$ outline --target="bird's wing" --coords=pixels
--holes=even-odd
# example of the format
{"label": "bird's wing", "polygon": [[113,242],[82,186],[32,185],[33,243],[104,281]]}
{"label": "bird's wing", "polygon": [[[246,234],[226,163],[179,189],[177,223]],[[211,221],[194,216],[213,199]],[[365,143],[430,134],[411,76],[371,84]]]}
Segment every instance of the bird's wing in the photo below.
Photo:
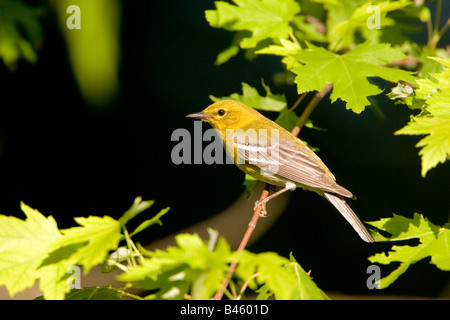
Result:
{"label": "bird's wing", "polygon": [[328,173],[328,169],[324,168],[317,160],[307,154],[291,143],[279,143],[278,139],[261,139],[236,131],[233,135],[233,143],[236,150],[236,154],[238,163],[248,163],[264,170],[266,175],[271,174],[282,179],[287,179],[298,184],[306,187],[315,188],[347,197],[354,197],[349,191],[338,185]]}

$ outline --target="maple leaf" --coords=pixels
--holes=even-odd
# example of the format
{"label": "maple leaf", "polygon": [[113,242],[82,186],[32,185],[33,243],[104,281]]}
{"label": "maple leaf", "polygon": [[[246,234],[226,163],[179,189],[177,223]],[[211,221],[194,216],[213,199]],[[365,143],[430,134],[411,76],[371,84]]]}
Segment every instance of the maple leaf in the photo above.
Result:
{"label": "maple leaf", "polygon": [[17,70],[18,59],[22,58],[31,63],[37,62],[37,49],[42,41],[43,31],[39,21],[39,9],[28,4],[22,1],[2,0],[0,3],[0,13],[2,17],[1,21],[0,38],[0,58],[11,71]]}
{"label": "maple leaf", "polygon": [[87,274],[92,267],[103,262],[109,250],[116,249],[121,237],[120,229],[121,225],[120,222],[108,216],[101,217],[91,216],[87,218],[78,217],[74,220],[82,226],[62,230],[63,236],[55,240],[48,250],[49,254],[39,267],[40,275],[41,289],[44,293],[45,299],[64,299],[65,294],[71,289],[67,286],[67,281],[65,277],[70,266],[78,264],[84,266],[84,273]]}
{"label": "maple leaf", "polygon": [[395,132],[395,134],[410,135],[428,135],[416,144],[416,147],[423,147],[419,152],[422,163],[421,175],[425,177],[428,171],[436,166],[440,163],[444,163],[450,155],[450,114],[449,115],[413,117],[411,121],[403,128]]}
{"label": "maple leaf", "polygon": [[266,96],[261,96],[258,92],[256,88],[252,87],[246,83],[242,83],[242,94],[234,93],[229,96],[221,97],[220,98],[210,95],[210,99],[214,102],[225,100],[232,100],[239,101],[252,107],[259,110],[270,111],[280,111],[286,108],[287,104],[284,94],[273,94],[268,86],[262,80],[262,85],[266,93]]}
{"label": "maple leaf", "polygon": [[441,64],[445,68],[440,72],[431,74],[431,78],[435,80],[427,79],[421,79],[417,81],[418,87],[415,94],[422,96],[426,96],[426,110],[433,115],[439,115],[450,114],[450,59],[442,59],[435,57],[427,57]]}
{"label": "maple leaf", "polygon": [[436,166],[440,163],[444,163],[450,156],[450,59],[445,60],[437,58],[432,58],[447,67],[442,72],[432,75],[436,82],[429,79],[421,79],[417,81],[419,87],[415,93],[415,97],[425,98],[424,112],[417,116],[411,118],[410,122],[404,127],[396,132],[397,135],[428,135],[416,144],[416,147],[423,147],[419,152],[422,162],[421,174],[424,178],[428,171]]}
{"label": "maple leaf", "polygon": [[291,70],[297,75],[295,79],[299,94],[309,91],[321,91],[329,83],[333,83],[333,90],[330,97],[332,102],[336,101],[339,98],[347,103],[346,108],[358,113],[362,112],[366,106],[370,105],[370,101],[366,97],[380,94],[382,90],[368,81],[367,77],[378,77],[391,82],[397,82],[401,80],[415,83],[415,79],[410,72],[398,69],[381,67],[380,65],[388,64],[392,61],[402,59],[406,57],[400,50],[392,48],[387,44],[379,44],[373,45],[366,43],[360,44],[353,50],[342,55],[337,54],[320,47],[317,47],[308,43],[309,49],[302,50],[295,55],[296,59],[304,65]]}
{"label": "maple leaf", "polygon": [[293,0],[232,0],[235,5],[222,1],[215,1],[216,10],[209,10],[205,11],[205,17],[211,26],[217,28],[223,28],[230,31],[251,31],[251,36],[240,38],[240,48],[254,48],[261,41],[268,38],[279,38],[286,39],[292,31],[292,27],[289,24],[300,11],[300,7],[298,3]]}
{"label": "maple leaf", "polygon": [[121,238],[121,224],[116,220],[108,216],[101,217],[93,216],[87,218],[81,217],[76,217],[75,221],[82,226],[62,230],[63,236],[54,242],[53,245],[58,250],[62,250],[59,248],[67,248],[74,245],[78,248],[70,256],[70,260],[74,263],[81,264],[84,268],[84,273],[87,274],[92,267],[103,262],[110,250],[116,249]]}
{"label": "maple leaf", "polygon": [[[227,264],[230,253],[230,249],[228,244],[224,238],[219,237],[215,246],[206,243],[196,234],[180,234],[175,237],[177,246],[167,248],[167,250],[146,251],[142,252],[151,259],[144,259],[140,265],[131,269],[126,273],[121,274],[117,278],[121,281],[133,282],[136,287],[144,288],[148,290],[159,290],[145,298],[149,299],[181,299],[190,287],[192,299],[209,299],[217,291],[221,284],[227,268]],[[216,239],[218,235],[217,231],[209,229],[210,237]]]}
{"label": "maple leaf", "polygon": [[384,237],[379,233],[373,232],[374,238],[378,241],[389,241],[406,240],[414,238],[418,238],[421,242],[416,246],[411,246],[407,245],[401,246],[394,245],[388,253],[378,253],[368,258],[371,263],[389,264],[395,262],[400,262],[400,266],[386,277],[381,279],[378,284],[380,288],[385,288],[391,284],[413,264],[425,258],[430,257],[430,263],[442,270],[450,271],[450,222],[443,227],[432,224],[428,219],[420,214],[415,213],[413,219],[411,219],[394,214],[392,218],[381,219],[377,221],[367,222],[368,224],[385,231],[391,234],[391,237]]}
{"label": "maple leaf", "polygon": [[[243,279],[251,279],[248,286],[255,289],[258,283],[264,283],[267,289],[275,295],[277,299],[284,300],[298,300],[302,299],[313,300],[326,300],[330,298],[321,290],[317,286],[310,277],[291,255],[290,259],[282,257],[272,252],[266,252],[255,254],[245,250],[235,254],[235,258],[239,263],[236,270],[236,274]],[[256,278],[252,276],[257,274]]]}
{"label": "maple leaf", "polygon": [[38,269],[42,261],[46,256],[52,243],[57,239],[61,237],[54,219],[50,216],[46,218],[36,210],[31,208],[23,203],[21,203],[21,208],[27,217],[25,221],[14,217],[0,216],[0,285],[5,285],[11,297],[28,287],[32,286],[40,273]]}
{"label": "maple leaf", "polygon": [[[366,40],[371,40],[372,43],[379,43],[378,39],[381,35],[381,27],[394,24],[394,21],[386,16],[389,12],[397,10],[413,4],[413,1],[369,1],[355,8],[348,20],[346,19],[337,23],[330,31],[330,47],[337,51],[350,46],[355,42],[355,34],[358,29],[362,34]],[[374,16],[376,16],[379,24],[377,27],[371,26],[371,23],[375,23],[377,21],[372,21]],[[341,6],[345,6],[345,4],[340,4]],[[353,2],[352,5],[357,4]]]}
{"label": "maple leaf", "polygon": [[327,12],[327,18],[326,22],[327,28],[327,36],[329,43],[329,48],[334,51],[339,51],[350,47],[354,44],[359,35],[365,40],[374,43],[379,43],[381,37],[387,35],[385,33],[394,31],[399,41],[405,38],[402,34],[401,24],[386,15],[393,11],[402,9],[412,4],[413,1],[404,0],[394,1],[383,1],[375,0],[371,1],[363,0],[315,0],[313,1],[322,3]]}
{"label": "maple leaf", "polygon": [[301,49],[299,45],[291,41],[283,39],[280,39],[280,45],[270,45],[255,52],[257,54],[264,54],[281,56],[283,57],[282,61],[286,66],[287,69],[290,70],[301,65],[294,57]]}

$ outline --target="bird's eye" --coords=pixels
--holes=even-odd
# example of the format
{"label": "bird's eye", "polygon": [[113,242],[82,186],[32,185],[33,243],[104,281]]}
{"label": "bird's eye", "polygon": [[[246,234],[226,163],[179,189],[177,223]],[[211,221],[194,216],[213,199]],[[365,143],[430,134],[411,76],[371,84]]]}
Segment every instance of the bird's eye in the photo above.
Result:
{"label": "bird's eye", "polygon": [[219,109],[217,112],[219,116],[224,116],[226,112],[224,109]]}

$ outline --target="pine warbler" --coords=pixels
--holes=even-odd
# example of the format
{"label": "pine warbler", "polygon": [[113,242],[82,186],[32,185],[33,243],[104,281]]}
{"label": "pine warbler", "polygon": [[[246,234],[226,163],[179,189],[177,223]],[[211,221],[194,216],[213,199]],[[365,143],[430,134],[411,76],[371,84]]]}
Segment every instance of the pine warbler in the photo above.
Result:
{"label": "pine warbler", "polygon": [[259,180],[272,185],[283,188],[263,200],[256,202],[255,208],[262,205],[265,212],[265,204],[271,199],[288,190],[293,190],[298,187],[315,192],[329,200],[352,226],[363,240],[367,242],[374,242],[373,238],[344,199],[348,198],[355,199],[352,193],[335,182],[335,177],[316,154],[307,147],[302,141],[274,122],[262,115],[254,109],[240,102],[229,100],[214,103],[201,112],[187,115],[187,117],[201,120],[210,123],[215,128],[222,140],[227,153],[241,170]]}

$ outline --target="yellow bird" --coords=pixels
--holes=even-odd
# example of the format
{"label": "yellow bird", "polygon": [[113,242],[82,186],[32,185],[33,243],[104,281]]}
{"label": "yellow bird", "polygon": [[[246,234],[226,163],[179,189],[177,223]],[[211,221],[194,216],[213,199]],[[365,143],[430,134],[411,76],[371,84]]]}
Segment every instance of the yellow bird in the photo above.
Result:
{"label": "yellow bird", "polygon": [[373,238],[347,203],[344,198],[356,199],[352,193],[336,183],[334,176],[317,155],[306,146],[302,141],[274,122],[262,115],[254,109],[240,102],[229,100],[225,100],[214,103],[201,112],[186,115],[190,118],[199,119],[210,124],[215,128],[222,140],[227,153],[241,170],[255,178],[271,185],[282,187],[283,188],[263,200],[256,202],[255,207],[263,206],[263,212],[268,201],[288,190],[293,190],[298,187],[315,192],[329,200],[352,226],[363,240],[367,242],[374,242]]}

